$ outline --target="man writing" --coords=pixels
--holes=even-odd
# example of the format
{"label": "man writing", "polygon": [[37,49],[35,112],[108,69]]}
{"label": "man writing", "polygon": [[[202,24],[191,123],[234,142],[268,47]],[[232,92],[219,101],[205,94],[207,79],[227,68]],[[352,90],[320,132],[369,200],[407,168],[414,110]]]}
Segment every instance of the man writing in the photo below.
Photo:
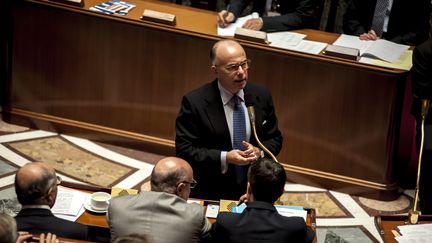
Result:
{"label": "man writing", "polygon": [[249,94],[254,103],[256,114],[256,126],[259,139],[273,154],[277,155],[281,149],[283,140],[277,125],[277,120],[274,109],[272,98],[268,90],[259,85],[248,82],[248,70],[251,63],[241,45],[235,41],[226,39],[215,43],[211,51],[211,70],[216,79],[187,94],[183,98],[181,108],[176,121],[176,150],[177,156],[183,158],[191,164],[194,170],[196,179],[200,182],[191,196],[206,199],[238,199],[246,189],[246,177],[248,165],[262,156],[261,152],[252,134],[244,99],[245,94]]}

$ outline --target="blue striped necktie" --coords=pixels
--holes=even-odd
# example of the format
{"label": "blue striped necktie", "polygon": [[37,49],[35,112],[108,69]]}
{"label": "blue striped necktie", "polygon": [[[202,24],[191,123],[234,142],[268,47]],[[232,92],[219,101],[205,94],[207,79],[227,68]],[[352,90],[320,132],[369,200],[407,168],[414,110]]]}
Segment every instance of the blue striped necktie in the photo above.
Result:
{"label": "blue striped necktie", "polygon": [[[242,146],[242,141],[246,141],[246,129],[245,112],[240,99],[236,94],[231,98],[234,102],[233,121],[233,149],[245,150],[243,144]],[[237,183],[241,183],[246,177],[247,171],[247,166],[236,165],[235,167]]]}
{"label": "blue striped necktie", "polygon": [[376,6],[375,9],[374,16],[371,29],[374,30],[378,37],[381,37],[383,33],[384,22],[388,8],[389,0],[377,0]]}

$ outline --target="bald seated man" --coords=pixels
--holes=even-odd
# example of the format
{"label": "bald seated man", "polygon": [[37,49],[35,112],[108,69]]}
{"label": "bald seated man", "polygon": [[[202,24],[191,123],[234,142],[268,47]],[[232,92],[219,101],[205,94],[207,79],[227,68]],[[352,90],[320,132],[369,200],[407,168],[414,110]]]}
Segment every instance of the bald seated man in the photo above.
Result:
{"label": "bald seated man", "polygon": [[21,210],[15,218],[17,223],[17,227],[18,231],[26,231],[35,234],[46,233],[50,232],[60,237],[64,237],[74,239],[87,240],[88,234],[88,227],[83,225],[56,217],[50,210],[55,203],[57,195],[57,186],[60,182],[60,178],[56,176],[55,170],[47,164],[39,162],[33,162],[25,165],[17,171],[15,178],[15,189],[18,200],[22,206]]}
{"label": "bald seated man", "polygon": [[209,232],[211,228],[211,224],[205,217],[203,207],[199,204],[187,202],[191,189],[197,184],[193,177],[193,172],[191,167],[185,160],[175,157],[168,157],[159,161],[153,169],[151,176],[151,191],[147,192],[143,191],[136,195],[121,196],[112,199],[108,211],[108,219],[111,232],[112,240],[114,240],[118,237],[134,234],[145,234],[151,242],[158,243],[186,243],[197,242],[209,236]]}

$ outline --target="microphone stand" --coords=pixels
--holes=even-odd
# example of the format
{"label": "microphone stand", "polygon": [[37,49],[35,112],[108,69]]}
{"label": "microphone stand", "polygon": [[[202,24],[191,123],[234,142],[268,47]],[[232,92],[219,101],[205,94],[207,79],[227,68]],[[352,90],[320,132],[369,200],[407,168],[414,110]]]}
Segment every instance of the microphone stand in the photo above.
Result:
{"label": "microphone stand", "polygon": [[253,134],[260,148],[268,154],[269,154],[274,161],[278,162],[278,161],[271,151],[266,148],[261,142],[258,137],[256,130],[255,119],[255,111],[253,106],[248,106],[247,108],[252,129]]}
{"label": "microphone stand", "polygon": [[409,211],[408,215],[408,219],[407,223],[412,224],[417,224],[420,212],[418,211],[419,189],[420,178],[421,170],[421,164],[423,152],[424,138],[424,124],[426,115],[429,108],[429,102],[431,101],[423,99],[422,101],[421,120],[422,118],[421,125],[421,135],[420,148],[418,162],[417,178],[416,181],[415,195],[413,208]]}

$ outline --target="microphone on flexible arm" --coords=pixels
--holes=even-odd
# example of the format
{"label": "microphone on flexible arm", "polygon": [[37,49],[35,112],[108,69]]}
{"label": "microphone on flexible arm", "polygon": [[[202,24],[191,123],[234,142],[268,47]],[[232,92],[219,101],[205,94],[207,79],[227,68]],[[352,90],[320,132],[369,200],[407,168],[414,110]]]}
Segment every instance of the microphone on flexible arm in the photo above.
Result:
{"label": "microphone on flexible arm", "polygon": [[259,139],[256,131],[255,118],[255,108],[254,110],[255,99],[254,95],[250,93],[245,93],[244,97],[245,99],[245,104],[247,108],[248,113],[250,122],[252,129],[253,134],[260,148],[268,154],[269,154],[274,161],[278,162],[278,161],[271,151],[270,151],[263,145]]}

